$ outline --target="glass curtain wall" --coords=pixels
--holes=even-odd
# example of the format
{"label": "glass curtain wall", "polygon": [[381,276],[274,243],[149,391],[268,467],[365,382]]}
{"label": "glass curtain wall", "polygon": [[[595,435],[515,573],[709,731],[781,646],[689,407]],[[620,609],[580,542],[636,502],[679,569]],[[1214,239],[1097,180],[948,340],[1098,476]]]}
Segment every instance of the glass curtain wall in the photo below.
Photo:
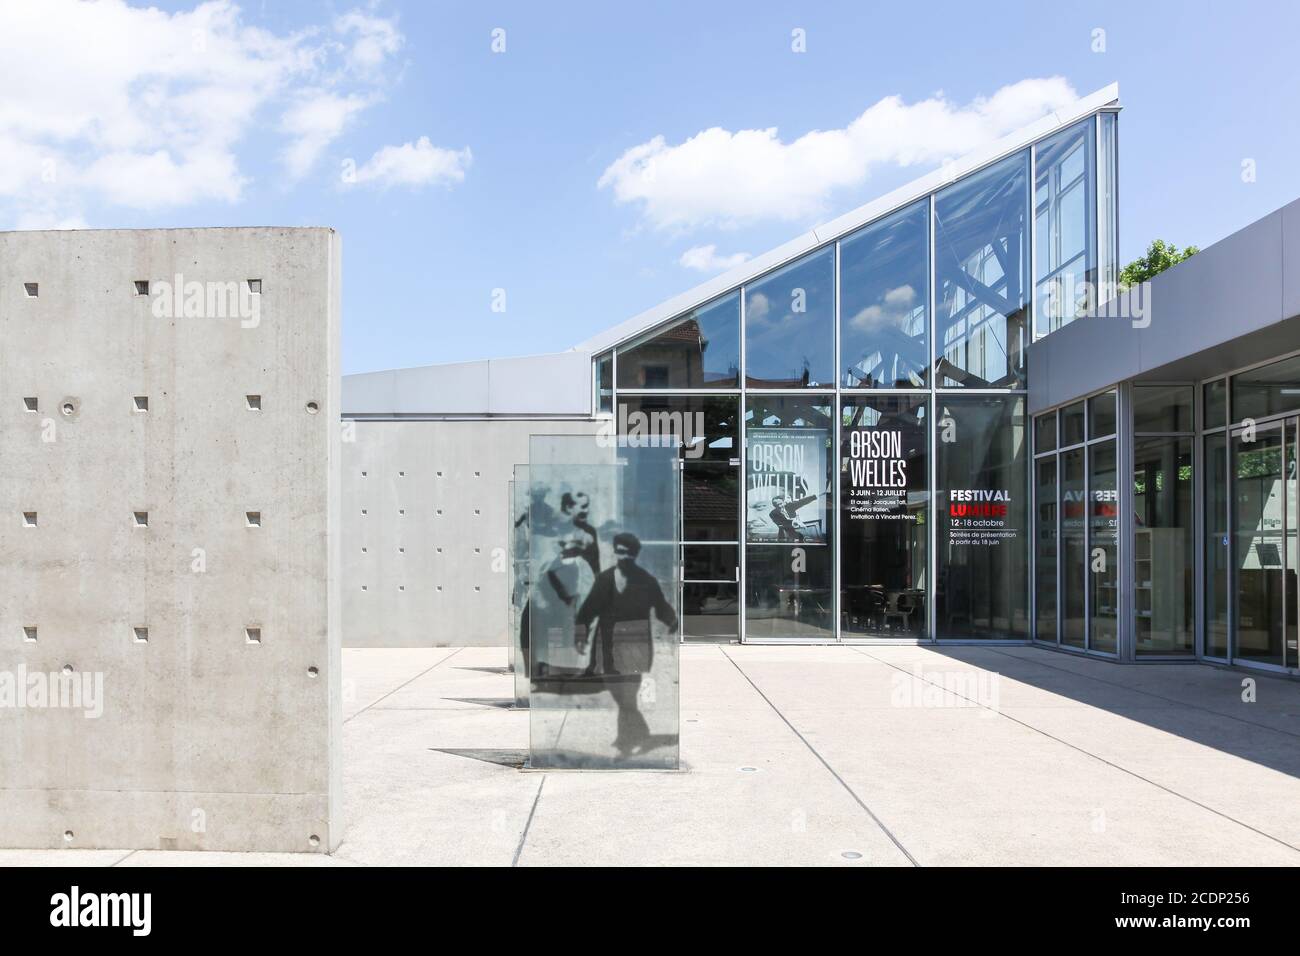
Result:
{"label": "glass curtain wall", "polygon": [[1118,652],[1119,624],[1119,502],[1116,392],[1108,391],[1045,414],[1035,419],[1035,573],[1035,641],[1112,656]]}
{"label": "glass curtain wall", "polygon": [[[1115,222],[1113,177],[1114,118],[1094,116],[998,160],[658,326],[597,359],[596,407],[612,415],[619,431],[660,415],[688,432],[702,413],[705,439],[682,447],[683,633],[691,640],[863,639],[1023,640],[1033,631],[1065,640],[1073,592],[1048,586],[1082,550],[1090,534],[1101,542],[1113,517],[1104,504],[1085,512],[1088,468],[1100,493],[1108,471],[1102,450],[1089,460],[1083,414],[1056,422],[1049,447],[1032,443],[1025,411],[1025,351],[1033,335],[1035,293],[1064,284],[1066,275],[1095,279],[1113,255],[1113,241],[1101,235]],[[1087,633],[1086,607],[1105,614],[1101,591],[1089,602],[1079,574],[1078,630]],[[1066,544],[1071,520],[1079,523],[1077,555]],[[1030,580],[1030,541],[1037,541],[1038,573]],[[1078,463],[1066,459],[1077,424]],[[1038,622],[1030,618],[1030,589],[1037,595]],[[1042,502],[1031,511],[1031,490]]]}
{"label": "glass curtain wall", "polygon": [[1133,494],[1134,636],[1137,656],[1190,655],[1195,653],[1195,578],[1193,466],[1193,390],[1191,386],[1133,386],[1134,419]]}

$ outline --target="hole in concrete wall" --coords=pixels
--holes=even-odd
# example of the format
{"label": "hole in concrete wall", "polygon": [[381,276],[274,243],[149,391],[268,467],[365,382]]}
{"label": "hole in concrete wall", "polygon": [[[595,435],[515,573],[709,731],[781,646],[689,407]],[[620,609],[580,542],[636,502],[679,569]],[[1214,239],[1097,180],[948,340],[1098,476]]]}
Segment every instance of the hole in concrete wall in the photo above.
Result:
{"label": "hole in concrete wall", "polygon": [[138,626],[133,628],[134,641],[138,643],[149,643],[149,628],[146,626]]}
{"label": "hole in concrete wall", "polygon": [[34,397],[25,397],[23,400],[25,411],[30,412],[37,412],[39,409],[39,403],[38,398],[33,396]]}
{"label": "hole in concrete wall", "polygon": [[74,835],[73,831],[69,830],[65,830],[63,834],[63,838],[65,842],[70,842],[74,839]]}
{"label": "hole in concrete wall", "polygon": [[148,296],[150,293],[150,284],[149,280],[135,280],[134,283],[135,295],[140,296]]}
{"label": "hole in concrete wall", "polygon": [[247,282],[248,291],[253,294],[260,294],[262,291],[262,279],[248,279]]}
{"label": "hole in concrete wall", "polygon": [[443,513],[442,509],[436,509],[436,515],[440,517]]}
{"label": "hole in concrete wall", "polygon": [[398,547],[398,552],[401,553],[405,553],[405,548],[403,547]]}
{"label": "hole in concrete wall", "polygon": [[137,511],[132,513],[135,527],[147,527],[149,523],[149,517],[148,512],[142,511]]}
{"label": "hole in concrete wall", "polygon": [[368,552],[368,548],[363,546],[361,549],[362,553],[366,553]]}
{"label": "hole in concrete wall", "polygon": [[260,512],[254,511],[246,512],[246,525],[249,527],[261,527],[261,521],[262,521]]}
{"label": "hole in concrete wall", "polygon": [[481,548],[477,547],[476,546],[473,550],[474,554],[480,554],[481,552]]}
{"label": "hole in concrete wall", "polygon": [[246,405],[249,410],[253,410],[260,411],[262,407],[262,400],[260,394],[250,394],[246,396]]}
{"label": "hole in concrete wall", "polygon": [[362,470],[360,474],[363,478],[368,476],[368,472],[364,470]]}
{"label": "hole in concrete wall", "polygon": [[39,287],[37,282],[25,282],[24,285],[25,292],[28,297],[37,297],[39,293]]}
{"label": "hole in concrete wall", "polygon": [[436,586],[436,592],[441,592],[443,589],[441,585]]}
{"label": "hole in concrete wall", "polygon": [[444,551],[442,547],[436,547],[436,552],[440,554]]}
{"label": "hole in concrete wall", "polygon": [[23,512],[23,526],[29,528],[34,528],[38,526],[38,513],[33,511],[31,512]]}
{"label": "hole in concrete wall", "polygon": [[436,471],[436,476],[440,478],[444,476],[442,471]]}
{"label": "hole in concrete wall", "polygon": [[317,402],[313,401],[309,401],[306,405],[306,410],[311,414],[316,414],[319,410],[319,406]]}
{"label": "hole in concrete wall", "polygon": [[245,627],[245,633],[246,643],[251,644],[260,644],[262,641],[262,632],[260,627],[250,627]]}
{"label": "hole in concrete wall", "polygon": [[366,509],[361,509],[361,514],[364,516],[368,514],[368,510]]}
{"label": "hole in concrete wall", "polygon": [[311,666],[307,668],[307,673],[309,677],[314,679],[319,676],[319,669],[315,666]]}
{"label": "hole in concrete wall", "polygon": [[134,407],[136,412],[147,412],[149,408],[149,398],[146,396],[134,396]]}
{"label": "hole in concrete wall", "polygon": [[474,590],[475,592],[479,592],[481,591],[481,587],[476,585],[475,587],[474,585]]}
{"label": "hole in concrete wall", "polygon": [[74,667],[70,664],[65,664],[61,670],[62,674],[66,676],[71,676],[74,672]]}
{"label": "hole in concrete wall", "polygon": [[476,509],[475,508],[473,512],[475,516],[480,516],[481,514],[481,509]]}
{"label": "hole in concrete wall", "polygon": [[22,628],[23,634],[23,640],[26,642],[36,642],[38,639],[38,626],[25,626]]}
{"label": "hole in concrete wall", "polygon": [[475,471],[473,476],[477,478],[482,476],[480,471]]}
{"label": "hole in concrete wall", "polygon": [[399,585],[398,590],[403,592],[406,590],[405,589],[404,585]]}
{"label": "hole in concrete wall", "polygon": [[74,400],[65,400],[61,406],[61,411],[64,416],[71,416],[76,412],[77,408]]}
{"label": "hole in concrete wall", "polygon": [[368,590],[368,586],[364,584],[361,585],[361,589],[362,591],[366,591]]}
{"label": "hole in concrete wall", "polygon": [[400,477],[405,477],[406,473],[404,470],[399,470],[399,473],[398,473]]}
{"label": "hole in concrete wall", "polygon": [[320,838],[316,834],[311,834],[308,839],[309,845],[314,848],[319,846],[320,842]]}
{"label": "hole in concrete wall", "polygon": [[405,513],[405,509],[399,509],[399,516],[404,516],[406,512]]}

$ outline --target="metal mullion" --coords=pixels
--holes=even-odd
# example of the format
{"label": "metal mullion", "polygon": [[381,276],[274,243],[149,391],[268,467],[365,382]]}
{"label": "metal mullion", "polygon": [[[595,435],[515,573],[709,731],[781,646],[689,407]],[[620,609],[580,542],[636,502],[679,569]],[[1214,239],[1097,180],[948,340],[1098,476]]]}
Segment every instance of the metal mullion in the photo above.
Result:
{"label": "metal mullion", "polygon": [[841,242],[837,239],[834,243],[834,286],[833,290],[835,385],[836,391],[832,399],[833,433],[833,447],[827,461],[832,465],[833,541],[829,544],[833,548],[832,559],[832,597],[833,633],[837,641],[842,640],[841,625],[841,518],[840,507],[841,485],[841,431],[842,427],[841,368],[840,288],[841,274]]}
{"label": "metal mullion", "polygon": [[748,505],[747,496],[747,427],[746,422],[748,407],[747,364],[746,287],[743,283],[738,289],[740,310],[739,382],[740,386],[738,420],[740,497],[737,519],[739,547],[738,598],[738,639],[741,644],[746,642],[747,620],[747,537],[745,519]]}
{"label": "metal mullion", "polygon": [[937,441],[938,387],[937,358],[938,354],[936,302],[937,284],[935,192],[931,192],[928,198],[929,211],[928,224],[928,352],[929,420],[928,424],[927,513],[928,522],[927,537],[926,595],[927,617],[926,637],[930,643],[938,642],[937,601],[937,540],[938,500]]}

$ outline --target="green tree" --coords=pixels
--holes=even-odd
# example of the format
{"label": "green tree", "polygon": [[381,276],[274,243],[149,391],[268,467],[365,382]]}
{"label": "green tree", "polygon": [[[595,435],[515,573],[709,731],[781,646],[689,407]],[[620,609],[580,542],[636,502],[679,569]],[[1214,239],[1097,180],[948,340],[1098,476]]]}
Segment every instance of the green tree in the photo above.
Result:
{"label": "green tree", "polygon": [[1151,242],[1145,254],[1124,267],[1120,274],[1120,288],[1124,289],[1148,280],[1156,275],[1196,254],[1200,250],[1195,246],[1188,246],[1180,251],[1176,245],[1158,239]]}

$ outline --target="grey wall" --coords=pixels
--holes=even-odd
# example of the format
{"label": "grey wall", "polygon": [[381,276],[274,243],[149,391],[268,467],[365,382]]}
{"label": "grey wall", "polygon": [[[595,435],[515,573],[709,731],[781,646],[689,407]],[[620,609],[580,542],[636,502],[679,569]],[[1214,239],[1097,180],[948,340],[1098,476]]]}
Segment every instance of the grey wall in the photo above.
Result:
{"label": "grey wall", "polygon": [[[1137,327],[1127,318],[1091,318],[1078,320],[1031,345],[1027,356],[1031,414],[1128,379],[1179,381],[1213,377],[1300,347],[1300,218],[1300,201],[1296,201],[1231,235],[1151,280],[1149,300],[1149,326]],[[1120,303],[1128,303],[1129,295],[1120,295]]]}
{"label": "grey wall", "polygon": [[[341,840],[338,566],[339,369],[338,360],[340,240],[331,229],[258,228],[2,233],[0,246],[0,702],[6,677],[72,672],[71,681],[102,681],[102,716],[88,718],[86,708],[0,706],[0,846],[325,851]],[[258,317],[160,317],[152,311],[159,284],[178,274],[203,284],[262,280]],[[137,295],[133,282],[150,279],[152,296]],[[248,642],[248,627],[261,628],[261,643]],[[261,395],[261,411],[248,409],[249,394]],[[261,512],[261,527],[248,526],[249,511]],[[35,527],[24,526],[23,512],[36,512]],[[25,282],[39,283],[37,297],[26,294]]]}
{"label": "grey wall", "polygon": [[343,463],[343,630],[345,646],[370,647],[468,645],[505,645],[507,628],[508,486],[515,464],[527,462],[530,434],[595,433],[595,421],[477,420],[344,422]]}
{"label": "grey wall", "polygon": [[590,416],[592,412],[592,359],[586,351],[567,351],[558,353],[380,371],[346,376],[343,381],[344,415],[385,417],[420,416],[518,417],[523,416]]}

